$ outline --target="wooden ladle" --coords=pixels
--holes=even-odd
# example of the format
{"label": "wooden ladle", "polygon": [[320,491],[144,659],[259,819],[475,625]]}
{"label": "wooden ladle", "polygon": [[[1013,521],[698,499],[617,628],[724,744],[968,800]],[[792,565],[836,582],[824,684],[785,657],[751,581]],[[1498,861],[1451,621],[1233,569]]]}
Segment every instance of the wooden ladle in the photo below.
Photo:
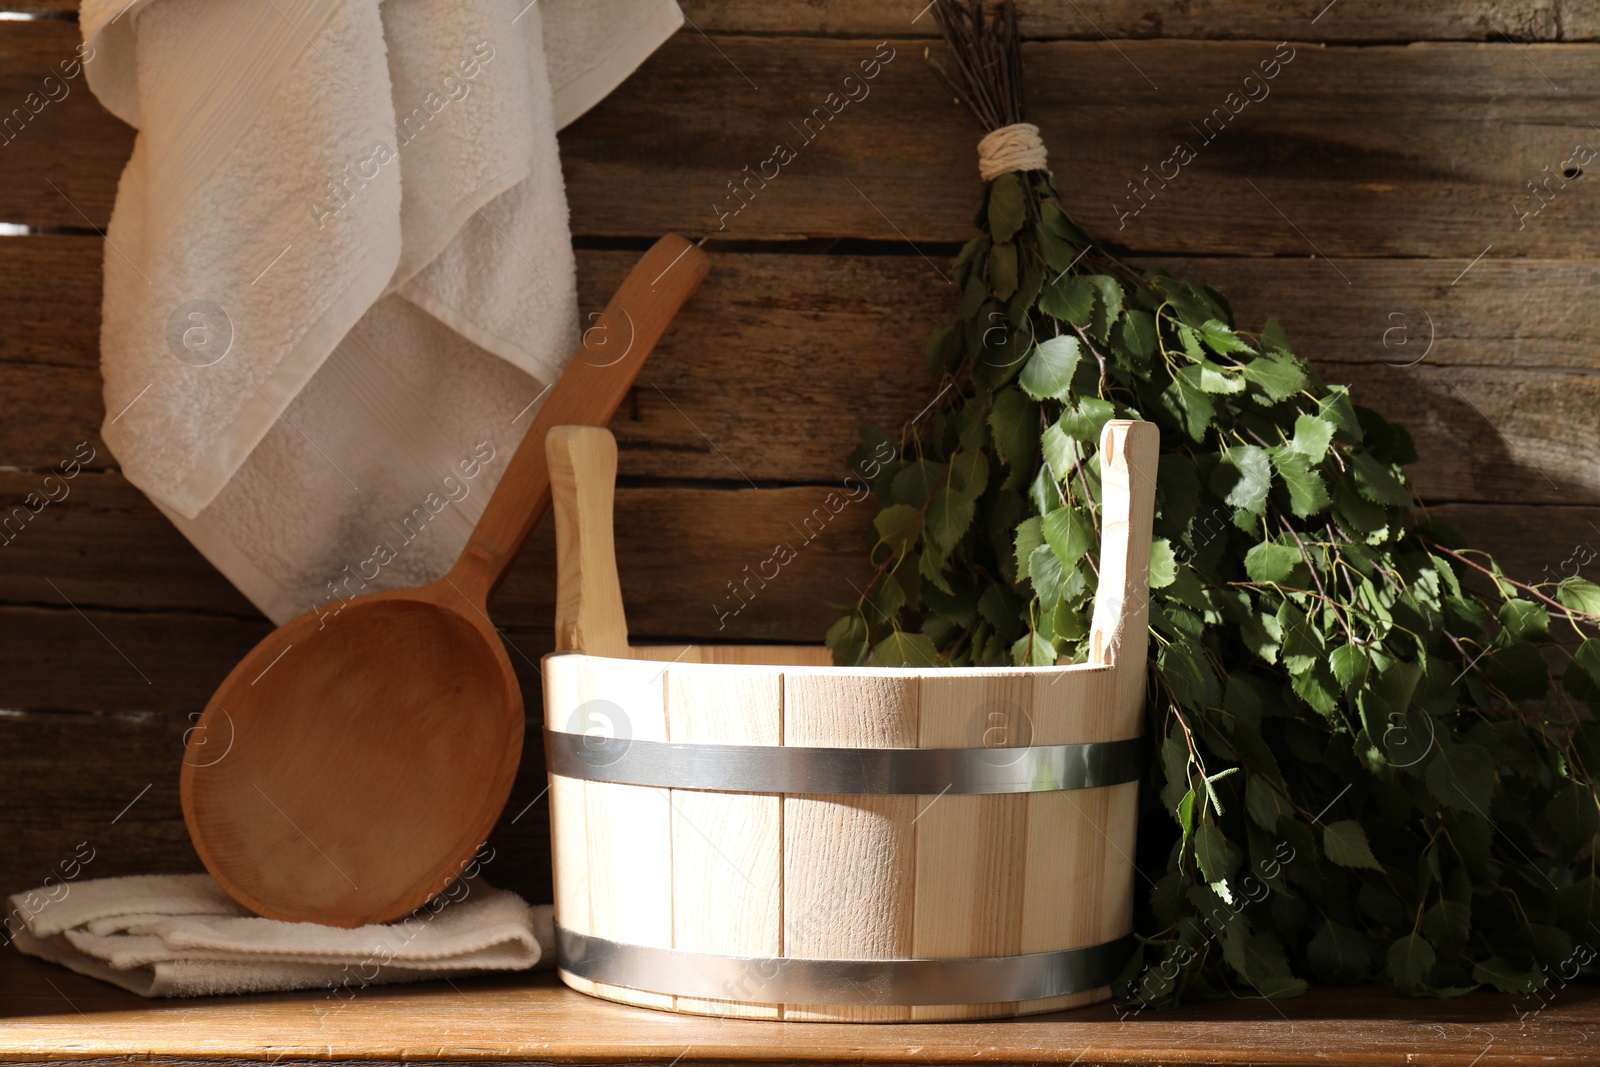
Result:
{"label": "wooden ladle", "polygon": [[350,927],[399,918],[440,892],[469,864],[506,803],[520,759],[524,728],[523,700],[509,658],[486,612],[487,599],[552,500],[545,439],[552,426],[606,425],[664,330],[707,273],[708,256],[679,235],[657,241],[629,274],[538,412],[455,566],[440,580],[419,588],[375,593],[348,600],[335,612],[314,610],[279,627],[237,665],[215,693],[189,737],[181,779],[182,808],[191,839],[207,869],[230,896],[264,917]]}

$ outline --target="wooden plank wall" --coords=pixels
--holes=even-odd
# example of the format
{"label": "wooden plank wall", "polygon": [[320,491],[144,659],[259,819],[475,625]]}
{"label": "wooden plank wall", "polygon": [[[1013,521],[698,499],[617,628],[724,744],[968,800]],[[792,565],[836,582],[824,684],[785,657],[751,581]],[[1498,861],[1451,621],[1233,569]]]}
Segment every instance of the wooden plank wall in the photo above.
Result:
{"label": "wooden plank wall", "polygon": [[[1600,308],[1596,296],[1600,182],[1573,153],[1600,149],[1600,7],[1571,0],[1023,0],[1033,116],[1044,129],[1067,204],[1094,231],[1128,253],[1221,286],[1250,327],[1272,312],[1329,378],[1354,383],[1359,399],[1407,422],[1420,446],[1416,485],[1439,514],[1501,553],[1514,576],[1547,578],[1600,540]],[[894,426],[927,403],[921,344],[954,304],[947,263],[975,207],[974,131],[922,65],[933,28],[920,0],[685,0],[690,24],[615,95],[562,136],[584,307],[598,308],[638,252],[663,230],[714,235],[712,277],[660,348],[613,427],[622,447],[616,536],[632,630],[638,638],[815,642],[860,576],[866,505],[849,507],[739,614],[720,619],[728,585],[786,541],[839,478],[860,420]],[[95,456],[70,491],[0,549],[0,893],[36,885],[85,840],[96,849],[91,875],[196,868],[178,813],[177,778],[183,733],[213,687],[267,625],[121,477],[96,432],[103,418],[97,370],[101,237],[133,133],[101,109],[79,80],[0,149],[0,508],[7,512],[85,441]],[[0,113],[9,113],[77,43],[74,4],[0,5]],[[538,738],[537,658],[550,648],[553,537],[543,530],[495,603],[530,693],[530,739]],[[542,900],[550,896],[541,760],[535,740],[495,843],[489,877]],[[893,54],[869,89],[807,142],[796,128],[865,59]],[[728,188],[781,144],[796,157],[738,210]],[[1239,113],[1206,121],[1275,54],[1279,72]],[[1182,141],[1195,157],[1137,201],[1129,185],[1160,169]]]}

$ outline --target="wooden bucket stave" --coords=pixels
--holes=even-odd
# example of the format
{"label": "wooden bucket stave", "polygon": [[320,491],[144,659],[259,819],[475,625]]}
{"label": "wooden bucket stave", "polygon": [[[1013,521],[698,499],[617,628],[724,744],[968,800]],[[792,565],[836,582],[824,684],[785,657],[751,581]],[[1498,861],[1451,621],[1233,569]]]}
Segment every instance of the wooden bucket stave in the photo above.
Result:
{"label": "wooden bucket stave", "polygon": [[[1107,984],[1023,1000],[986,1000],[996,987],[971,988],[953,1003],[888,1003],[875,985],[835,984],[838,995],[811,1004],[775,994],[790,987],[781,960],[900,961],[1021,957],[1113,943],[1130,932],[1137,782],[1036,792],[880,794],[758,793],[624,784],[551,774],[557,922],[584,945],[635,946],[717,957],[715,988],[641,988],[582,976],[567,959],[561,975],[570,986],[608,999],[683,1012],[763,1018],[856,1021],[973,1019],[1050,1011],[1106,999]],[[585,776],[653,742],[833,749],[978,749],[1000,766],[1029,746],[1095,745],[1139,736],[1143,708],[1145,590],[1155,447],[1154,428],[1126,423],[1109,426],[1102,577],[1113,582],[1095,606],[1097,662],[1037,668],[834,668],[824,647],[628,647],[608,528],[615,449],[604,431],[562,429],[550,435],[561,569],[557,632],[561,651],[544,660],[549,730],[628,739],[583,753]],[[1119,479],[1128,505],[1117,507]]]}

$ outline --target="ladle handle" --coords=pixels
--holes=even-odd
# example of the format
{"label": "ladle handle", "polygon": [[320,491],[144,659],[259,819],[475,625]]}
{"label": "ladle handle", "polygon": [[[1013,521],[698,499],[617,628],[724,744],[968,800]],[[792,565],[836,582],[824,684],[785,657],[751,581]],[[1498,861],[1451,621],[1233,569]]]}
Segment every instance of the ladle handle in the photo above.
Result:
{"label": "ladle handle", "polygon": [[645,361],[680,308],[697,289],[709,269],[709,256],[682,236],[670,233],[656,242],[630,271],[595,325],[585,331],[582,346],[553,387],[502,476],[464,550],[447,577],[455,589],[483,604],[488,598],[551,503],[551,482],[545,454],[546,438],[551,428],[568,425],[604,426],[611,419]]}
{"label": "ladle handle", "polygon": [[626,657],[628,647],[627,626],[616,565],[613,534],[614,485],[617,467],[617,450],[612,433],[602,428],[569,426],[552,429],[547,438],[548,461],[554,493],[557,569],[555,644],[557,651],[580,651],[593,655]]}

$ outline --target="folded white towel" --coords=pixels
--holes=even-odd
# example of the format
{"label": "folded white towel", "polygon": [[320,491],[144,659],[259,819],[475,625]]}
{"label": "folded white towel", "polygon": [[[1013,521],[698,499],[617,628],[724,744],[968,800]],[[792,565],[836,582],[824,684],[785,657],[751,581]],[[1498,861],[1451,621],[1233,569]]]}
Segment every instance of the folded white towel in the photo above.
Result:
{"label": "folded white towel", "polygon": [[86,79],[106,107],[139,129],[108,228],[101,342],[107,416],[102,433],[125,472],[242,591],[275,621],[364,592],[432,580],[452,563],[543,394],[577,346],[575,275],[555,130],[597,102],[682,23],[673,0],[175,0],[84,0],[79,19],[90,51]]}
{"label": "folded white towel", "polygon": [[366,986],[483,972],[523,970],[537,965],[553,943],[551,906],[531,907],[515,894],[491,888],[480,879],[458,881],[433,902],[399,922],[347,929],[255,917],[227,897],[207,874],[136,876],[67,883],[13,896],[6,926],[19,950],[152,998],[322,988],[331,996],[347,999]]}

